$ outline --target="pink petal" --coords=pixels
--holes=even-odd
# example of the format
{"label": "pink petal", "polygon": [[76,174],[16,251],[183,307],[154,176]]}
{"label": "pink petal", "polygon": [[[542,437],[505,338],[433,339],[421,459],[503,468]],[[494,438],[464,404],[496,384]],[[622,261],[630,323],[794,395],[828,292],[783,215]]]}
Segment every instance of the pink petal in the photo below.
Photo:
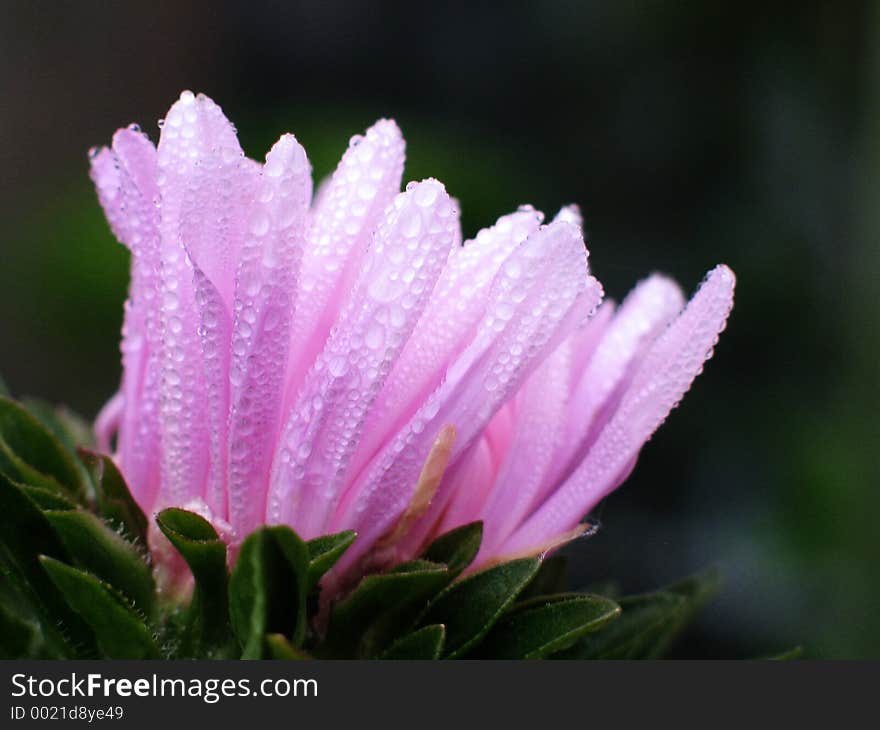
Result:
{"label": "pink petal", "polygon": [[579,206],[572,204],[560,209],[556,216],[554,217],[553,221],[564,221],[572,224],[583,230],[583,218]]}
{"label": "pink petal", "polygon": [[117,447],[120,463],[129,477],[138,498],[150,505],[158,488],[158,395],[157,391],[159,339],[158,316],[159,265],[158,198],[156,149],[135,126],[118,131],[114,136],[112,149],[104,149],[92,158],[92,173],[102,206],[115,234],[132,252],[132,279],[124,317],[122,345],[123,363],[123,381],[120,393],[125,407],[120,420]]}
{"label": "pink petal", "polygon": [[228,507],[230,521],[237,534],[245,535],[261,523],[265,514],[265,496],[279,425],[284,373],[287,362],[290,324],[302,252],[304,229],[311,191],[311,169],[305,152],[292,135],[284,135],[268,153],[237,273],[232,340],[232,356],[229,378],[231,385],[231,411],[229,415]]}
{"label": "pink petal", "polygon": [[227,493],[226,489],[229,399],[229,382],[230,344],[232,325],[230,316],[222,296],[217,288],[201,269],[191,256],[196,303],[199,321],[198,334],[200,339],[203,362],[202,376],[204,381],[209,437],[208,472],[204,492],[205,503],[215,517],[228,520]]}
{"label": "pink petal", "polygon": [[572,347],[571,364],[574,383],[586,369],[599,343],[603,338],[608,326],[612,319],[616,310],[615,302],[609,299],[605,299],[595,313],[584,326],[571,335],[571,343]]}
{"label": "pink petal", "polygon": [[358,282],[322,352],[307,377],[299,399],[285,427],[279,453],[274,463],[268,510],[269,523],[290,523],[303,535],[310,538],[325,529],[327,517],[338,498],[367,413],[418,320],[448,258],[458,230],[457,212],[441,184],[432,179],[408,186],[407,191],[397,196],[377,231],[364,262]]}
{"label": "pink petal", "polygon": [[655,275],[638,284],[625,300],[608,326],[583,372],[576,374],[565,420],[567,424],[557,458],[552,482],[557,482],[565,478],[587,452],[598,431],[607,419],[622,391],[628,385],[634,365],[638,363],[647,348],[681,311],[684,305],[684,298],[678,285],[670,279]]}
{"label": "pink petal", "polygon": [[283,413],[288,413],[295,400],[305,375],[322,349],[333,324],[356,279],[372,233],[386,208],[400,189],[406,145],[397,126],[392,120],[380,120],[362,136],[355,136],[330,180],[323,184],[306,237],[296,303],[296,314],[291,327],[290,346],[293,356],[288,360]]}
{"label": "pink petal", "polygon": [[235,129],[216,104],[200,94],[192,105],[183,104],[181,116],[176,115],[179,101],[166,118],[162,136],[163,142],[173,133],[175,123],[180,119],[180,141],[190,144],[185,150],[188,157],[180,179],[183,189],[178,233],[189,255],[218,290],[230,311],[232,306],[234,279],[243,238],[259,180],[260,166],[246,158],[239,144]]}
{"label": "pink petal", "polygon": [[503,546],[499,554],[515,554],[528,550],[569,529],[600,500],[617,486],[628,471],[642,446],[681,399],[709,357],[732,307],[735,278],[732,270],[722,265],[712,270],[683,313],[649,349],[613,417],[604,428],[585,459],[563,486],[547,500]]}
{"label": "pink petal", "polygon": [[[403,560],[411,556],[406,553],[411,553],[420,548],[432,538],[449,529],[478,519],[482,508],[491,493],[497,478],[498,468],[497,458],[494,454],[488,433],[490,426],[458,459],[454,465],[448,469],[443,481],[445,489],[453,496],[446,512],[438,514],[436,510],[430,511],[431,515],[424,520],[421,528],[414,533],[408,535],[408,539],[402,543],[405,549],[400,556]],[[415,534],[420,534],[419,545],[415,546]]]}
{"label": "pink petal", "polygon": [[[391,441],[347,493],[331,523],[331,530],[343,524],[357,529],[360,537],[340,562],[340,573],[353,564],[399,516],[410,499],[414,481],[438,431],[444,424],[452,424],[458,432],[453,459],[467,449],[497,411],[542,359],[560,343],[584,317],[579,302],[592,311],[601,296],[601,286],[587,274],[586,253],[578,228],[562,221],[540,228],[509,256],[494,279],[488,307],[471,343],[449,367],[444,380],[402,432]],[[448,482],[444,482],[423,522],[422,531],[437,520],[450,498]],[[419,543],[425,536],[415,529],[409,540]]]}
{"label": "pink petal", "polygon": [[518,212],[501,217],[493,227],[481,230],[475,239],[454,247],[423,314],[395,364],[379,397],[370,412],[367,425],[352,466],[355,473],[368,463],[384,442],[400,431],[427,397],[440,385],[449,362],[465,347],[485,310],[492,281],[502,263],[518,245],[539,227],[543,215],[529,207],[525,207]]}
{"label": "pink petal", "polygon": [[533,507],[536,496],[547,479],[560,445],[565,422],[564,416],[568,407],[571,375],[572,341],[568,340],[560,345],[530,377],[516,397],[516,412],[515,431],[487,503],[475,511],[457,516],[451,512],[443,529],[449,529],[478,515],[484,522],[481,555],[490,555]]}
{"label": "pink petal", "polygon": [[[209,411],[204,373],[204,359],[199,331],[201,319],[196,300],[193,267],[184,245],[190,247],[204,274],[221,293],[226,281],[215,281],[212,277],[224,278],[228,262],[213,248],[216,243],[197,235],[185,242],[184,237],[191,234],[197,200],[202,194],[222,196],[217,188],[227,184],[223,177],[203,177],[199,169],[203,163],[216,170],[214,152],[224,150],[240,162],[234,141],[235,131],[218,106],[205,96],[184,92],[166,116],[158,148],[159,182],[161,197],[161,287],[160,322],[161,338],[160,429],[162,445],[162,500],[175,505],[204,494],[210,461]],[[205,190],[195,196],[193,186],[197,183],[205,185]],[[224,236],[223,240],[228,246],[231,240]]]}

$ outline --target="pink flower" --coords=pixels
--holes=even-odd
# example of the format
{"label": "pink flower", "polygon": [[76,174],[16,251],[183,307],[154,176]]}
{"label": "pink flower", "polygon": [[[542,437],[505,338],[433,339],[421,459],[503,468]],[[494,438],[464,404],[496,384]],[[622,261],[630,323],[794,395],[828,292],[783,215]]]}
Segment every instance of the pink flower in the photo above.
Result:
{"label": "pink flower", "polygon": [[117,432],[116,457],[138,501],[149,514],[171,505],[194,509],[211,520],[233,547],[260,524],[288,524],[305,538],[352,528],[360,536],[337,567],[336,576],[355,576],[367,566],[407,559],[441,531],[479,519],[484,521],[484,539],[477,566],[515,555],[546,552],[577,533],[581,518],[629,475],[641,447],[682,397],[710,354],[732,306],[734,275],[724,266],[715,267],[686,308],[679,287],[659,275],[643,281],[616,310],[589,271],[578,211],[565,207],[550,224],[533,207],[521,207],[462,245],[456,202],[435,179],[410,184],[400,193],[405,144],[394,121],[382,120],[351,142],[334,174],[313,197],[310,164],[295,136],[283,135],[260,164],[244,156],[231,123],[210,99],[184,92],[165,118],[157,148],[134,126],[117,131],[112,146],[92,154],[92,177],[113,232],[132,251],[132,278],[123,331],[121,389],[100,414],[95,430],[106,450]]}

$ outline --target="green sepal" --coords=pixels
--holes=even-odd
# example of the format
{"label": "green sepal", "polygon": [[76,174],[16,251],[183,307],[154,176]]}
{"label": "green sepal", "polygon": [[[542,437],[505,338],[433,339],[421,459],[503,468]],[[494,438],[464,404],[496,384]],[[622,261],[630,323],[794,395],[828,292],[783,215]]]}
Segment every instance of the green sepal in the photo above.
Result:
{"label": "green sepal", "polygon": [[266,633],[280,633],[288,637],[294,646],[299,645],[304,638],[307,624],[306,601],[308,590],[309,551],[306,545],[291,529],[281,526],[259,528],[248,536],[242,544],[229,584],[229,607],[231,624],[242,648],[242,659],[257,659],[263,656],[263,640]]}
{"label": "green sepal", "polygon": [[308,579],[309,591],[316,587],[322,576],[331,569],[357,537],[355,531],[345,531],[339,533],[323,536],[310,540],[306,543],[309,555]]}
{"label": "green sepal", "polygon": [[157,525],[186,562],[194,576],[194,591],[188,611],[181,650],[185,655],[208,656],[217,656],[217,652],[223,650],[229,633],[227,553],[226,545],[219,538],[213,526],[198,514],[170,507],[156,515]]}
{"label": "green sepal", "polygon": [[421,625],[443,623],[446,627],[445,658],[453,658],[463,655],[482,639],[538,572],[541,562],[539,558],[524,558],[503,563],[476,573],[448,587],[429,605],[420,621]]}
{"label": "green sepal", "polygon": [[601,628],[620,614],[621,609],[614,601],[600,596],[585,594],[568,593],[558,595],[539,597],[520,603],[502,617],[476,649],[477,656],[495,659],[541,659],[568,648],[584,636]]}
{"label": "green sepal", "polygon": [[17,402],[0,396],[0,470],[10,478],[46,488],[64,491],[79,501],[85,500],[88,491],[81,472],[78,468],[73,456],[51,432],[33,415]]}
{"label": "green sepal", "polygon": [[433,624],[421,628],[397,640],[380,658],[388,660],[435,660],[439,658],[442,652],[446,633],[444,624]]}
{"label": "green sepal", "polygon": [[141,554],[134,546],[108,527],[102,520],[90,513],[79,510],[45,510],[44,514],[66,548],[75,565],[84,569],[126,596],[145,616],[152,616],[155,604],[155,585],[152,572]]}
{"label": "green sepal", "polygon": [[478,521],[458,527],[439,536],[428,546],[422,555],[423,559],[437,563],[442,563],[448,566],[450,581],[454,580],[472,563],[478,552],[482,541],[483,529],[483,523]]}
{"label": "green sepal", "polygon": [[416,560],[399,565],[385,573],[366,576],[347,597],[335,605],[331,614],[327,642],[328,651],[336,655],[370,658],[377,656],[391,645],[395,639],[414,625],[416,619],[432,597],[450,581],[447,565],[421,560]]}
{"label": "green sepal", "polygon": [[148,522],[142,510],[132,496],[127,484],[113,460],[106,455],[80,448],[77,452],[82,462],[88,470],[94,486],[96,508],[103,518],[116,528],[121,530],[132,539],[146,546]]}
{"label": "green sepal", "polygon": [[94,631],[102,656],[113,659],[161,659],[161,654],[147,625],[126,600],[109,585],[88,573],[46,556],[41,556],[40,561],[48,575],[64,596],[71,608],[79,614]]}
{"label": "green sepal", "polygon": [[312,657],[300,649],[292,645],[284,635],[280,634],[268,634],[265,638],[265,642],[268,658],[279,660],[310,660]]}
{"label": "green sepal", "polygon": [[9,389],[7,384],[4,379],[0,375],[0,396],[4,397],[11,398],[11,392]]}

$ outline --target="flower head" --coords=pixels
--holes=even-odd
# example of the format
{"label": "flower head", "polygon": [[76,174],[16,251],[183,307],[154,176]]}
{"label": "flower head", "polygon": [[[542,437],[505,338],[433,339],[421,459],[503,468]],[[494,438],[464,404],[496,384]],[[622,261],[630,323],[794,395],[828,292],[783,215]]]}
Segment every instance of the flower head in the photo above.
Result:
{"label": "flower head", "polygon": [[405,145],[395,122],[383,119],[351,142],[334,174],[313,197],[310,164],[295,136],[283,135],[259,164],[243,155],[233,126],[211,99],[185,91],[166,115],[157,147],[135,126],[117,131],[111,147],[92,153],[92,177],[113,232],[132,252],[132,278],[122,338],[123,376],[119,392],[101,413],[95,429],[105,449],[117,432],[116,458],[136,498],[149,514],[171,505],[193,509],[211,521],[233,548],[259,524],[288,524],[305,538],[348,528],[359,536],[335,570],[336,580],[358,575],[366,566],[407,559],[441,531],[480,519],[485,535],[476,566],[514,555],[546,552],[578,532],[581,518],[629,475],[641,447],[682,397],[710,354],[732,306],[734,275],[724,265],[713,269],[687,307],[678,286],[660,275],[647,278],[616,309],[589,272],[579,213],[566,207],[548,224],[536,209],[524,205],[462,244],[456,202],[434,178],[401,187]]}

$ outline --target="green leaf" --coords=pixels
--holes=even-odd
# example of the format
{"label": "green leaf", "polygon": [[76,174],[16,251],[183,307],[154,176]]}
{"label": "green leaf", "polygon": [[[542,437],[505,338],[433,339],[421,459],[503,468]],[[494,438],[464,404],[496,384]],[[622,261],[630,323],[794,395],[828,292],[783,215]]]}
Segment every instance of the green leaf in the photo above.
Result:
{"label": "green leaf", "polygon": [[263,657],[263,636],[268,633],[281,633],[289,637],[294,645],[298,645],[304,637],[306,628],[306,601],[308,588],[309,550],[293,531],[284,526],[259,528],[243,542],[229,585],[229,606],[231,623],[243,650],[242,658],[255,659]]}
{"label": "green leaf", "polygon": [[157,525],[184,559],[194,576],[195,586],[187,620],[183,652],[201,656],[214,653],[221,649],[229,627],[228,600],[228,579],[226,565],[227,550],[225,545],[219,538],[213,526],[199,515],[181,509],[171,508],[160,512],[156,518]]}
{"label": "green leaf", "polygon": [[366,576],[349,596],[335,605],[331,614],[327,642],[329,652],[344,656],[375,657],[383,651],[399,636],[410,628],[433,596],[449,582],[448,566],[422,560],[417,560],[399,565],[387,573]]}
{"label": "green leaf", "polygon": [[49,557],[43,556],[41,561],[46,572],[62,593],[70,606],[85,620],[95,633],[100,650],[107,659],[159,659],[161,655],[148,627],[122,597],[109,586],[94,576]]}
{"label": "green leaf", "polygon": [[86,496],[85,483],[73,457],[53,434],[34,416],[16,402],[0,396],[0,470],[12,479],[25,481],[41,487],[65,490],[77,498],[82,499]]}
{"label": "green leaf", "polygon": [[658,592],[641,596],[629,597],[620,600],[621,616],[603,630],[587,636],[569,651],[560,654],[558,658],[571,659],[644,659],[657,658],[663,653],[685,614],[687,602],[685,598],[674,593]]}
{"label": "green leaf", "polygon": [[483,530],[482,522],[478,521],[461,526],[443,534],[437,538],[427,547],[422,556],[426,560],[433,562],[446,564],[449,569],[449,578],[452,582],[475,558],[481,545]]}
{"label": "green leaf", "polygon": [[313,658],[301,650],[295,647],[281,634],[268,634],[265,638],[266,647],[270,658],[277,660],[308,660]]}
{"label": "green leaf", "polygon": [[152,615],[154,608],[155,586],[151,570],[142,556],[134,546],[108,527],[102,520],[90,513],[81,510],[69,511],[48,510],[43,513],[62,541],[75,564],[112,586],[135,604],[136,608],[148,616]]}
{"label": "green leaf", "polygon": [[356,533],[352,531],[346,531],[335,534],[323,536],[310,540],[306,543],[309,553],[309,563],[308,576],[309,590],[313,589],[318,583],[323,575],[333,567],[338,560],[356,539]]}
{"label": "green leaf", "polygon": [[[39,564],[39,556],[45,554],[64,560],[70,559],[66,548],[44,515],[34,502],[4,475],[0,472],[0,562],[8,579],[14,582],[19,592],[33,604],[45,632],[51,634],[50,640],[81,648],[81,655],[88,656],[94,646],[94,638],[91,631],[71,609]],[[57,624],[62,624],[68,640],[60,640],[55,628]]]}
{"label": "green leaf", "polygon": [[127,535],[145,545],[148,525],[145,515],[132,496],[124,479],[113,461],[108,456],[80,448],[78,453],[83,463],[87,468],[94,484],[97,510],[113,526],[124,531]]}
{"label": "green leaf", "polygon": [[621,609],[614,601],[600,596],[571,593],[537,598],[521,603],[498,621],[477,649],[478,656],[493,659],[540,659],[571,646],[585,635],[602,627],[620,614]]}
{"label": "green leaf", "polygon": [[482,639],[537,573],[541,563],[539,558],[527,558],[506,562],[474,574],[448,587],[431,603],[420,621],[421,625],[443,623],[446,627],[445,657],[451,658],[463,655]]}
{"label": "green leaf", "polygon": [[719,578],[717,572],[713,570],[683,580],[657,592],[623,598],[619,602],[622,612],[620,618],[601,631],[589,635],[570,650],[561,654],[559,658],[596,659],[654,659],[663,656],[684,627],[717,589]]}
{"label": "green leaf", "polygon": [[11,393],[4,379],[0,375],[0,396],[11,398]]}
{"label": "green leaf", "polygon": [[432,624],[424,627],[404,636],[394,643],[380,658],[388,660],[434,660],[439,658],[442,652],[445,638],[445,627],[441,624]]}

